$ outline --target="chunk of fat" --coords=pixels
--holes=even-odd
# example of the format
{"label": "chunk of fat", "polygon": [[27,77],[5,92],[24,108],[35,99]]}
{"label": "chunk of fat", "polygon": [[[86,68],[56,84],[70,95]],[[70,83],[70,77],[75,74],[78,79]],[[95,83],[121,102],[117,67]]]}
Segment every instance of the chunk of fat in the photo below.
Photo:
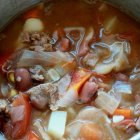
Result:
{"label": "chunk of fat", "polygon": [[53,113],[52,111],[49,122],[48,129],[49,134],[53,136],[53,137],[57,139],[61,139],[63,137],[65,130],[66,123],[67,117],[67,112],[63,111],[54,111]]}
{"label": "chunk of fat", "polygon": [[124,120],[124,116],[122,115],[114,115],[112,121],[114,122],[112,123],[117,123]]}
{"label": "chunk of fat", "polygon": [[39,19],[37,18],[30,18],[26,20],[24,26],[23,31],[31,32],[38,31],[42,31],[44,28],[43,22]]}

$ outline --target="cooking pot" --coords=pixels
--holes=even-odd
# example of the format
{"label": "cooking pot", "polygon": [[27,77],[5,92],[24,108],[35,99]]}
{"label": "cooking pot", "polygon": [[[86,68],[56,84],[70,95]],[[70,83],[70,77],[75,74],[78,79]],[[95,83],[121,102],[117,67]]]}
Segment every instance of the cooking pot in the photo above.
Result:
{"label": "cooking pot", "polygon": [[[0,30],[1,30],[7,25],[9,21],[13,19],[17,14],[19,14],[26,9],[44,0],[0,0]],[[119,8],[133,17],[137,20],[140,21],[140,0],[102,0],[105,1]],[[89,2],[91,2],[96,0],[83,0]]]}

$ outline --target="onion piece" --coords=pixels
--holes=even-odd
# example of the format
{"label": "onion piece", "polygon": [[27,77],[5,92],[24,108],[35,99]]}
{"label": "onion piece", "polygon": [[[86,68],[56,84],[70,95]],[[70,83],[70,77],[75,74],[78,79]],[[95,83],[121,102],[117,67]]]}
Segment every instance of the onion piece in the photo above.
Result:
{"label": "onion piece", "polygon": [[117,100],[112,96],[105,92],[100,90],[99,92],[98,90],[98,96],[95,100],[95,103],[99,108],[103,109],[108,112],[108,113],[113,114],[114,112],[118,107],[120,103],[118,100]]}
{"label": "onion piece", "polygon": [[23,105],[19,105],[21,106],[13,107],[12,106],[10,113],[12,122],[14,123],[17,122],[22,121],[24,118],[25,106]]}
{"label": "onion piece", "polygon": [[130,140],[140,140],[140,132],[138,132],[138,133],[129,139]]}
{"label": "onion piece", "polygon": [[60,79],[60,75],[58,73],[55,69],[49,69],[47,72],[48,77],[50,80],[51,81],[55,82],[59,80]]}
{"label": "onion piece", "polygon": [[57,84],[58,86],[58,90],[61,94],[62,93],[66,92],[71,82],[71,76],[68,74],[66,75],[59,80]]}
{"label": "onion piece", "polygon": [[126,82],[118,81],[117,80],[113,86],[114,91],[118,93],[127,94],[132,94],[132,85],[131,87],[130,83]]}
{"label": "onion piece", "polygon": [[[129,69],[129,62],[127,57],[130,53],[131,52],[130,48],[130,44],[128,42],[124,41],[125,42],[116,42],[111,45],[110,46],[106,44],[106,47],[108,47],[110,51],[111,55],[108,57],[104,59],[96,65],[94,69],[97,73],[102,74],[107,74],[111,72],[112,70],[116,72],[127,69],[128,67]],[[105,44],[104,42],[103,45]]]}
{"label": "onion piece", "polygon": [[51,140],[51,138],[47,133],[47,131],[46,133],[44,129],[41,125],[41,124],[40,120],[36,120],[33,125],[34,126],[36,127],[43,140]]}
{"label": "onion piece", "polygon": [[68,62],[73,62],[74,60],[74,59],[70,54],[66,52],[66,53],[58,51],[54,52],[38,52],[26,50],[24,50],[19,59],[18,64],[17,62],[17,67],[29,67],[34,65],[38,65],[40,64],[44,66],[52,66],[60,64],[64,64]]}

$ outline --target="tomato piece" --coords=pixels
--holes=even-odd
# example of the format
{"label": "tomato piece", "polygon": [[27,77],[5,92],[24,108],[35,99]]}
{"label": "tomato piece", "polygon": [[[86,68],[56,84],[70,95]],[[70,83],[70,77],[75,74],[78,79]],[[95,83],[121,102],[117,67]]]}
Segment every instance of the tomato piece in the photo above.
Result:
{"label": "tomato piece", "polygon": [[[13,101],[12,105],[13,107],[24,106],[23,119],[19,121],[12,122],[12,132],[11,137],[17,139],[15,138],[19,138],[21,137],[25,134],[30,122],[31,112],[31,105],[30,105],[28,96],[24,94],[20,93],[17,98]],[[15,112],[16,114],[19,110],[16,111],[15,109],[14,112],[14,114]],[[18,118],[17,119],[18,121]]]}
{"label": "tomato piece", "polygon": [[41,140],[39,138],[34,132],[30,130],[27,135],[27,140]]}

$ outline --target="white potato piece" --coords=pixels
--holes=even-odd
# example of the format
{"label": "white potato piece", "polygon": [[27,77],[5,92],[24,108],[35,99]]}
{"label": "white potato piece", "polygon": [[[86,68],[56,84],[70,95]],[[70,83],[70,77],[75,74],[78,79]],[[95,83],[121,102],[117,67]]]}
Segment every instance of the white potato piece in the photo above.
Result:
{"label": "white potato piece", "polygon": [[114,115],[112,121],[114,122],[112,123],[117,123],[123,121],[124,120],[124,116],[122,115]]}
{"label": "white potato piece", "polygon": [[54,111],[53,113],[52,111],[49,122],[48,129],[49,134],[53,136],[54,138],[59,139],[63,137],[65,130],[66,123],[67,117],[67,112],[63,111]]}
{"label": "white potato piece", "polygon": [[43,22],[39,19],[37,18],[30,18],[26,20],[24,26],[23,31],[32,32],[38,31],[42,31],[44,28]]}

